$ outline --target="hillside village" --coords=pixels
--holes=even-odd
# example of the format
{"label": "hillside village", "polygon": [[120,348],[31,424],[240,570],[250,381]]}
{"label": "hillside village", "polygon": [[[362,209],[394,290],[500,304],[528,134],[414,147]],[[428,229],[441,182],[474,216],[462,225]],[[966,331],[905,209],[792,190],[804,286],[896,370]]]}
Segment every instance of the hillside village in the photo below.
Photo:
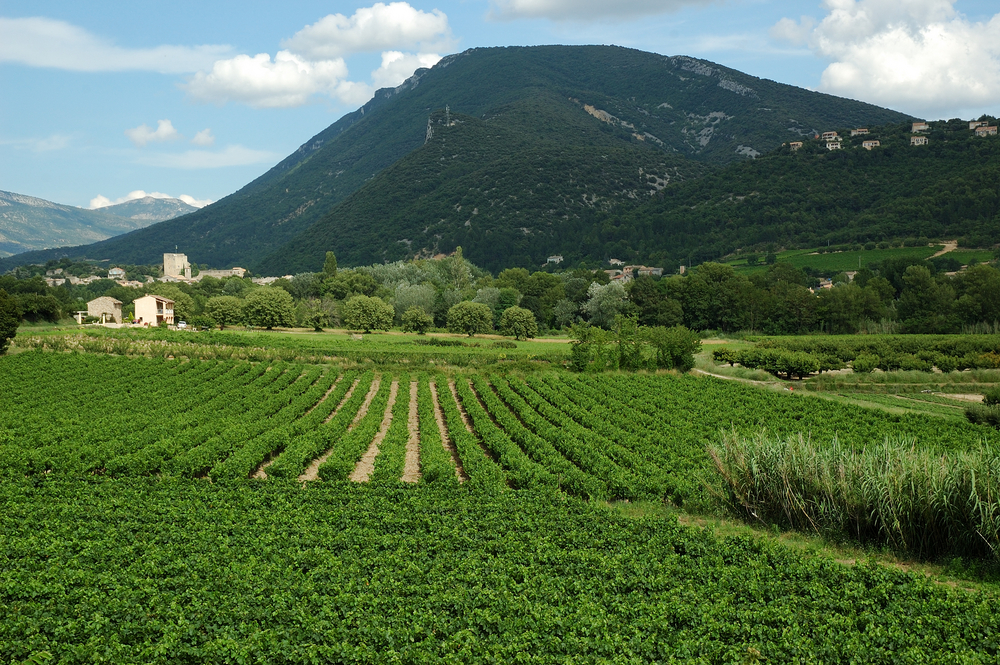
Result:
{"label": "hillside village", "polygon": [[[924,121],[912,121],[909,139],[909,146],[921,146],[928,145],[930,140],[925,134],[932,130],[932,124]],[[829,151],[839,150],[843,148],[844,137],[839,135],[838,131],[826,131],[812,137]],[[997,125],[990,125],[988,120],[970,120],[968,124],[969,131],[978,137],[997,136]],[[872,138],[863,138],[860,147],[870,151],[881,146],[881,140]],[[850,130],[850,137],[866,137],[870,135],[869,128],[856,128]],[[802,140],[785,143],[792,151],[799,151],[805,144]]]}

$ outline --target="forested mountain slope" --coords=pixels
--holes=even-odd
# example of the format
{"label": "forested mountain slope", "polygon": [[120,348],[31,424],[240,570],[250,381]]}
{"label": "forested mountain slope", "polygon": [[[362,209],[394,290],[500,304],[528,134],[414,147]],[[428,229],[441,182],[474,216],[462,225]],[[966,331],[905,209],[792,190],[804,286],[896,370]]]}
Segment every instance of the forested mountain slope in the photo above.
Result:
{"label": "forested mountain slope", "polygon": [[[786,146],[756,160],[715,171],[699,179],[669,186],[642,206],[617,219],[608,219],[564,251],[587,256],[611,249],[619,256],[661,263],[681,262],[694,265],[742,249],[769,245],[813,247],[829,243],[862,242],[911,237],[961,238],[970,246],[993,246],[1000,238],[1000,136],[976,136],[965,121],[932,122],[928,145],[911,146],[909,123],[870,128],[870,135],[851,137],[848,128],[841,128],[842,149],[827,151],[826,142],[806,140],[798,152]],[[862,147],[863,140],[878,140],[881,145],[869,151]]]}
{"label": "forested mountain slope", "polygon": [[[198,263],[255,265],[329,213],[331,209],[387,167],[424,145],[430,115],[440,110],[484,120],[504,119],[507,127],[572,148],[591,148],[596,134],[624,149],[640,147],[717,166],[769,151],[783,142],[833,126],[882,123],[906,118],[900,113],[749,76],[714,64],[685,57],[669,57],[618,47],[590,46],[547,46],[475,49],[443,59],[433,69],[419,71],[399,88],[380,90],[368,104],[323,131],[267,173],[234,194],[195,213],[125,237],[84,248],[71,248],[63,253],[137,263],[149,262],[178,245]],[[636,150],[633,154],[644,156],[631,166],[636,176],[648,153]],[[50,256],[39,255],[25,259],[42,261]],[[277,257],[266,265],[280,265]]]}

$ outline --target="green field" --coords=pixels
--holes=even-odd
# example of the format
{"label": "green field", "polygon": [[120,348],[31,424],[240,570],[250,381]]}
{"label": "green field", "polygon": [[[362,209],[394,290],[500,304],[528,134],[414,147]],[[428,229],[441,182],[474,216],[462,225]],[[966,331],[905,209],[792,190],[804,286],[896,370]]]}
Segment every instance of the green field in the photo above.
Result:
{"label": "green field", "polygon": [[[34,350],[0,357],[0,588],[0,663],[53,657],[55,662],[636,662],[995,662],[1000,628],[993,585],[969,592],[871,562],[851,566],[749,535],[725,537],[679,523],[670,510],[710,510],[716,482],[707,448],[721,433],[804,435],[819,443],[837,441],[857,450],[891,436],[940,453],[1000,442],[1000,434],[954,418],[884,411],[708,378],[670,374],[573,375],[564,371],[434,370],[288,360],[188,359]],[[614,506],[653,506],[633,514]]]}
{"label": "green field", "polygon": [[[794,250],[783,251],[777,254],[777,260],[789,263],[798,269],[807,267],[826,273],[832,273],[858,270],[876,262],[897,258],[926,259],[942,249],[942,244],[924,247],[912,247],[819,253],[817,249]],[[960,253],[956,251],[946,255],[964,261],[973,258],[980,261],[992,259],[992,251],[965,251]],[[740,272],[750,274],[766,270],[768,266],[761,262],[753,266],[747,265],[745,258],[727,262]]]}

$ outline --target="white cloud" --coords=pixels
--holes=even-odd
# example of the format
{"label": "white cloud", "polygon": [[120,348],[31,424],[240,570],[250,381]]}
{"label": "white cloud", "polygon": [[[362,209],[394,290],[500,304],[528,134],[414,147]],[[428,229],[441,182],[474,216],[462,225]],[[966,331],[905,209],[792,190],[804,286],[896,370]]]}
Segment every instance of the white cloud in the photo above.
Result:
{"label": "white cloud", "polygon": [[[221,105],[231,101],[261,108],[295,107],[309,103],[319,94],[347,105],[360,105],[370,99],[376,88],[398,85],[420,67],[433,66],[441,57],[428,51],[439,46],[448,47],[452,42],[447,16],[439,10],[426,12],[415,9],[406,2],[392,2],[359,9],[350,17],[339,14],[329,15],[306,27],[282,42],[283,49],[272,58],[269,54],[241,55],[214,62],[210,70],[197,72],[183,86],[194,100]],[[382,65],[372,73],[372,83],[350,80],[344,56],[383,49]],[[400,49],[417,47],[418,53],[405,53]]]}
{"label": "white cloud", "polygon": [[154,71],[164,73],[185,73],[197,71],[211,65],[216,60],[232,52],[232,47],[224,45],[177,46],[166,45],[143,49],[122,48],[69,23],[42,17],[16,18],[0,18],[0,62],[12,62],[37,67],[46,67],[77,71]]}
{"label": "white cloud", "polygon": [[160,199],[178,199],[194,207],[201,208],[214,202],[207,199],[199,200],[185,194],[175,197],[169,195],[161,192],[147,192],[143,190],[134,190],[125,196],[112,201],[103,195],[99,195],[91,200],[88,207],[90,209],[97,209],[123,203],[128,201],[137,200],[148,197]]}
{"label": "white cloud", "polygon": [[201,208],[211,204],[215,201],[209,199],[195,199],[195,198],[185,194],[183,194],[176,198],[192,206],[197,208]]}
{"label": "white cloud", "polygon": [[251,106],[268,108],[297,106],[307,103],[312,96],[318,93],[336,95],[337,85],[349,74],[343,59],[312,62],[288,51],[279,51],[273,61],[266,52],[255,56],[240,55],[230,59],[217,61],[208,73],[198,72],[185,86],[189,94],[196,100],[220,104],[230,101],[242,102]]}
{"label": "white cloud", "polygon": [[123,132],[135,146],[141,148],[151,142],[161,142],[175,140],[181,137],[169,119],[158,120],[156,131],[144,124],[134,128],[127,129]]}
{"label": "white cloud", "polygon": [[806,43],[812,30],[815,25],[815,20],[808,16],[804,16],[798,21],[787,18],[783,18],[776,23],[769,31],[770,38],[780,41],[786,41],[796,45],[802,45]]}
{"label": "white cloud", "polygon": [[428,13],[416,9],[405,2],[394,2],[387,4],[379,2],[368,8],[359,8],[350,18],[340,14],[331,14],[297,32],[294,36],[281,42],[282,47],[312,60],[328,60],[355,53],[377,51],[390,48],[401,48],[451,41],[447,15],[436,9]]}
{"label": "white cloud", "polygon": [[282,155],[267,151],[255,150],[239,145],[231,145],[219,151],[191,150],[180,153],[143,154],[137,159],[138,163],[150,166],[190,170],[251,165],[261,163],[275,163]]}
{"label": "white cloud", "polygon": [[773,37],[807,44],[813,52],[832,61],[822,75],[820,89],[831,93],[858,98],[877,104],[901,108],[930,117],[954,115],[961,110],[995,106],[1000,100],[1000,13],[987,22],[971,22],[955,10],[955,0],[826,0],[827,15],[814,27],[807,18],[797,22],[785,18],[771,29]]}
{"label": "white cloud", "polygon": [[492,0],[493,8],[490,13],[490,17],[500,19],[541,18],[560,20],[584,21],[598,19],[632,18],[636,16],[660,14],[676,11],[686,6],[711,4],[712,0],[619,0],[613,3],[606,0]]}
{"label": "white cloud", "polygon": [[212,134],[211,129],[207,128],[198,132],[197,132],[191,141],[192,144],[205,147],[213,145],[215,142],[215,138]]}
{"label": "white cloud", "polygon": [[375,88],[392,87],[398,86],[413,74],[416,69],[433,67],[441,58],[439,54],[427,53],[414,54],[397,51],[387,51],[382,53],[382,59],[381,66],[372,72],[372,80]]}

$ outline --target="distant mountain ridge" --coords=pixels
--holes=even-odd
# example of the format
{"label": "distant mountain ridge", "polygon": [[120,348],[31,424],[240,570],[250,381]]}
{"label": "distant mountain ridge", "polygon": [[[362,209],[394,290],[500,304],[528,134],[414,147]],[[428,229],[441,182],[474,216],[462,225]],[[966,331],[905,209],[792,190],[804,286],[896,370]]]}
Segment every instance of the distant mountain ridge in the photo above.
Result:
{"label": "distant mountain ridge", "polygon": [[[60,253],[147,264],[178,245],[195,261],[218,266],[242,265],[270,272],[318,268],[327,248],[351,257],[388,258],[444,250],[461,241],[470,258],[495,266],[536,260],[562,219],[570,225],[587,224],[599,214],[616,215],[640,204],[647,193],[670,182],[697,177],[713,168],[771,151],[781,143],[834,126],[899,122],[907,115],[754,77],[709,62],[681,56],[669,57],[614,46],[544,46],[472,49],[443,59],[433,68],[419,70],[398,88],[379,90],[367,104],[323,130],[273,168],[237,192],[194,213],[86,247],[63,248]],[[493,214],[479,207],[480,230],[461,210],[445,216],[444,211],[461,205],[460,187],[490,208],[506,210]],[[416,168],[429,168],[425,145],[455,166],[420,178]],[[490,253],[485,249],[517,238],[512,229],[528,229],[512,251]],[[518,223],[516,211],[522,200],[530,200],[536,220]],[[426,223],[416,230],[412,220],[397,224],[415,206],[422,206]],[[387,186],[393,189],[395,208],[377,201]],[[44,261],[60,252],[20,256],[19,261]],[[462,145],[453,160],[446,150],[449,139]],[[386,180],[390,167],[409,181]],[[503,146],[527,146],[520,156]],[[363,213],[370,228],[357,234]],[[608,171],[595,167],[606,159],[612,164]],[[466,246],[480,236],[483,246]],[[525,168],[540,176],[534,183]],[[464,123],[451,126],[449,116]]]}
{"label": "distant mountain ridge", "polygon": [[39,198],[0,190],[0,256],[7,256],[33,250],[94,242],[117,236],[197,209],[177,199],[155,199],[149,197],[99,209],[92,210],[59,204]]}
{"label": "distant mountain ridge", "polygon": [[153,222],[165,221],[197,211],[198,208],[178,199],[147,196],[142,198],[130,200],[99,209],[117,216],[134,220],[143,220]]}

